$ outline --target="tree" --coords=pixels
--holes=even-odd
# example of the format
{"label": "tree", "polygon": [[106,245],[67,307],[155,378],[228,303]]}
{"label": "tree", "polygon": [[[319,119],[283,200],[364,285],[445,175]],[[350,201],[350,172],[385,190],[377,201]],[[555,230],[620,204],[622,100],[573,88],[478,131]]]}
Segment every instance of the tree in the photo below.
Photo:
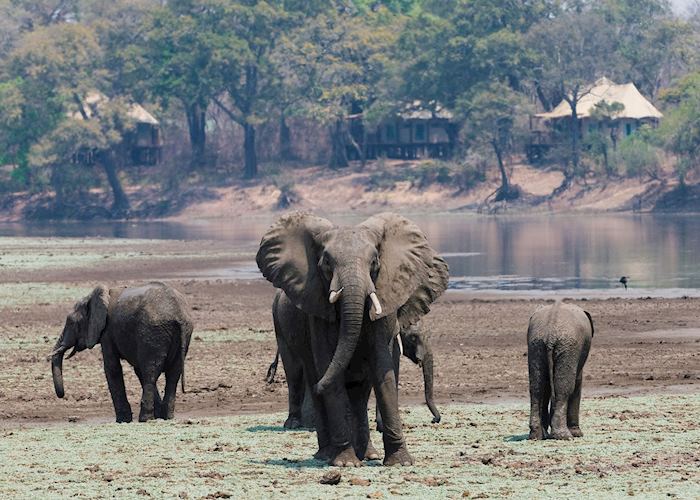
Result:
{"label": "tree", "polygon": [[141,37],[128,47],[130,52],[122,57],[132,62],[123,69],[135,86],[145,86],[147,91],[167,107],[175,100],[181,104],[185,114],[191,149],[191,168],[197,168],[206,164],[206,122],[207,110],[213,97],[222,91],[222,76],[217,59],[217,50],[228,50],[227,40],[212,32],[211,15],[217,15],[216,2],[205,2],[185,0],[175,0],[153,11]]}
{"label": "tree", "polygon": [[[624,104],[617,102],[608,102],[604,100],[597,102],[590,114],[591,121],[598,123],[600,127],[606,128],[608,132],[613,151],[617,151],[618,117],[624,109]],[[614,173],[609,158],[608,143],[605,136],[601,135],[594,138],[599,145],[600,152],[603,157],[606,174],[610,177]]]}
{"label": "tree", "polygon": [[284,7],[284,2],[250,0],[245,2],[222,2],[220,14],[216,18],[216,32],[220,40],[228,36],[233,40],[219,54],[218,63],[223,79],[223,85],[227,99],[216,98],[215,102],[230,119],[241,126],[244,132],[244,178],[248,179],[255,178],[258,174],[258,166],[256,146],[256,127],[265,121],[265,116],[272,106],[275,100],[279,83],[278,69],[273,63],[272,54],[283,33],[293,25],[293,19]]}
{"label": "tree", "polygon": [[498,82],[492,82],[476,88],[471,96],[463,98],[458,104],[458,110],[463,114],[465,125],[463,131],[469,145],[476,147],[485,147],[491,149],[497,161],[501,179],[501,184],[496,193],[495,201],[511,200],[519,197],[521,191],[510,183],[506,167],[506,158],[512,149],[514,132],[517,117],[523,115],[523,98],[504,83]]}
{"label": "tree", "polygon": [[488,82],[505,82],[511,89],[521,90],[533,64],[534,56],[524,36],[537,21],[549,19],[556,8],[555,3],[544,0],[523,2],[517,1],[493,2],[486,0],[432,0],[424,2],[422,11],[411,18],[402,32],[399,44],[402,59],[409,61],[402,73],[402,94],[407,99],[419,99],[426,102],[436,101],[453,110],[459,101],[469,100],[481,86]]}
{"label": "tree", "polygon": [[619,66],[615,59],[616,44],[612,31],[599,14],[587,8],[565,12],[553,19],[541,22],[531,30],[528,36],[529,44],[537,53],[537,64],[533,79],[541,86],[542,92],[561,97],[570,107],[569,133],[571,145],[569,162],[570,166],[563,166],[565,178],[557,192],[567,189],[578,170],[580,155],[580,120],[578,110],[578,105],[582,98],[588,94],[595,80],[599,77],[614,71]]}
{"label": "tree", "polygon": [[370,108],[386,98],[385,85],[391,80],[392,54],[391,49],[396,39],[401,18],[383,8],[367,11],[331,11],[321,14],[289,34],[281,48],[281,56],[286,62],[283,68],[284,84],[306,97],[299,111],[328,126],[331,145],[331,153],[328,164],[330,168],[342,168],[348,166],[347,145],[352,143],[356,147],[347,127],[347,117],[352,113],[370,113]]}
{"label": "tree", "polygon": [[665,110],[665,115],[658,132],[666,149],[675,154],[677,158],[676,171],[681,184],[685,184],[685,178],[688,171],[696,169],[700,163],[700,112],[700,73],[696,72],[685,77],[674,87],[661,94],[661,98],[670,108]]}

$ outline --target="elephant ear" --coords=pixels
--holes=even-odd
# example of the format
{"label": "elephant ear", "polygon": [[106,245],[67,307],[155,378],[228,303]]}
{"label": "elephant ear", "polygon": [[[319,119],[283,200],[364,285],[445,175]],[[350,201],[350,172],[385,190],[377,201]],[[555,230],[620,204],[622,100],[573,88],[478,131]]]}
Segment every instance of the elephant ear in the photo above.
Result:
{"label": "elephant ear", "polygon": [[360,225],[365,228],[373,235],[377,244],[380,266],[375,285],[382,308],[382,315],[375,315],[373,307],[370,311],[370,319],[374,320],[397,312],[401,327],[405,328],[416,323],[430,310],[429,305],[437,299],[447,288],[449,275],[447,263],[430,247],[424,234],[413,222],[397,214],[385,213],[370,218]]}
{"label": "elephant ear", "polygon": [[105,286],[99,285],[94,290],[88,300],[88,323],[86,341],[86,347],[91,349],[98,343],[107,323],[107,315],[109,303],[109,291]]}
{"label": "elephant ear", "polygon": [[592,318],[589,312],[584,310],[584,312],[588,319],[590,324],[591,330],[591,337],[595,336],[594,335],[594,326]]}
{"label": "elephant ear", "polygon": [[295,305],[306,313],[331,321],[335,321],[335,308],[329,303],[323,280],[319,272],[318,263],[322,249],[321,240],[324,233],[334,226],[328,220],[305,213],[295,212],[282,217],[268,231],[263,237],[256,258],[257,264],[264,277],[276,287],[281,288]]}

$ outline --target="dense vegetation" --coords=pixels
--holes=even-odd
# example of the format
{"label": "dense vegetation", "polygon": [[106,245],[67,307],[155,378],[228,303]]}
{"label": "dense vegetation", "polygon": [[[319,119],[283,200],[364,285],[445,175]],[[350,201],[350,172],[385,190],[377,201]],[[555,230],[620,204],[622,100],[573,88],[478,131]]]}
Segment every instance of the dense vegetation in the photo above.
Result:
{"label": "dense vegetation", "polygon": [[[677,17],[666,0],[505,0],[497,3],[489,0],[267,0],[113,0],[0,0],[0,192],[53,190],[56,208],[78,202],[92,188],[107,180],[113,194],[112,217],[127,213],[130,204],[122,185],[124,175],[135,179],[148,177],[147,169],[127,169],[119,148],[134,125],[127,113],[131,102],[140,103],[161,119],[167,147],[157,178],[164,192],[176,191],[184,179],[203,181],[236,178],[252,179],[265,174],[260,164],[288,162],[325,162],[332,168],[347,167],[348,115],[362,111],[366,123],[375,123],[405,102],[441,103],[453,111],[458,123],[458,162],[485,161],[501,169],[501,197],[513,196],[504,164],[512,154],[521,152],[530,112],[550,109],[564,98],[574,107],[592,81],[604,75],[618,82],[632,82],[666,114],[661,127],[618,140],[612,130],[603,130],[580,145],[575,133],[566,147],[553,152],[551,161],[565,173],[564,190],[573,179],[592,175],[657,177],[662,160],[673,164],[682,183],[697,166],[700,147],[700,69],[697,59],[700,29],[700,13]],[[73,119],[89,93],[97,91],[109,97],[109,102],[84,120]],[[89,168],[74,160],[84,150],[96,151],[98,161]],[[615,112],[613,108],[597,110],[603,123]]]}

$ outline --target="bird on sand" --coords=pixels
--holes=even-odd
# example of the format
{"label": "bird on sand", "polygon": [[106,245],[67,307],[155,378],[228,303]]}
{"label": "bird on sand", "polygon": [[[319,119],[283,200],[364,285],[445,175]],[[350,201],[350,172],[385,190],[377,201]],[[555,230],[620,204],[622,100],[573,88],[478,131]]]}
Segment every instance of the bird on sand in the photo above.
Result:
{"label": "bird on sand", "polygon": [[627,286],[629,278],[626,276],[622,276],[619,280],[619,282],[623,284],[626,290],[627,290],[628,286]]}

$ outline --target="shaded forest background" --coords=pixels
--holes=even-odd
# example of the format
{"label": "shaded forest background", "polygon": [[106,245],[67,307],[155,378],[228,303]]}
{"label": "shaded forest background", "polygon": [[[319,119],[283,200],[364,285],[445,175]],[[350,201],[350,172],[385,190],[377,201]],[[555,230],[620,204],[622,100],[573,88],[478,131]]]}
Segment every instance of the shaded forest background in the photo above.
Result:
{"label": "shaded forest background", "polygon": [[[465,190],[484,180],[489,169],[502,170],[501,195],[515,197],[502,165],[521,155],[528,136],[528,116],[537,111],[549,110],[564,98],[579,99],[594,80],[604,76],[621,83],[630,81],[665,113],[660,127],[644,129],[617,142],[610,117],[615,109],[599,109],[600,119],[611,127],[591,136],[585,144],[567,143],[551,153],[547,167],[563,172],[562,192],[578,179],[634,177],[659,180],[666,167],[684,188],[695,181],[700,151],[700,8],[696,5],[680,18],[666,0],[502,0],[271,1],[195,0],[38,0],[0,0],[0,198],[9,203],[11,193],[50,196],[39,216],[85,216],[87,206],[97,207],[94,214],[111,218],[138,215],[129,199],[129,186],[157,191],[162,214],[182,203],[182,194],[195,187],[273,178],[290,204],[294,196],[284,172],[301,166],[324,165],[333,170],[348,167],[347,148],[352,145],[347,116],[361,111],[366,126],[373,126],[408,102],[419,100],[426,106],[446,105],[455,115],[457,152],[451,160],[423,175],[425,182],[456,182]],[[131,166],[120,148],[135,125],[127,110],[136,101],[160,119],[164,140],[163,158],[157,167]],[[99,91],[110,99],[89,119],[73,120],[89,93]],[[84,150],[96,151],[97,162],[88,166],[74,160]],[[160,215],[152,209],[142,215]],[[95,193],[110,193],[109,200]]]}

